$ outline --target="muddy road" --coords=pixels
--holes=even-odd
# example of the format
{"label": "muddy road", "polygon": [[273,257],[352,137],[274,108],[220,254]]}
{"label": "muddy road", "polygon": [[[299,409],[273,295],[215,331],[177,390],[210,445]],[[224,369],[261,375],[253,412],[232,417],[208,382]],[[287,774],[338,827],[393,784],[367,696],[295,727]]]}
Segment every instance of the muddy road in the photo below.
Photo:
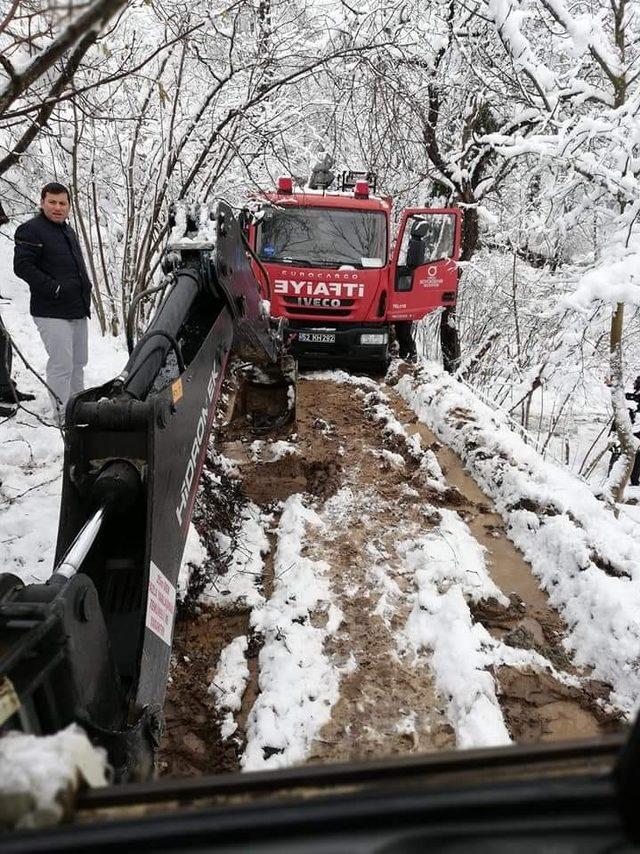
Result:
{"label": "muddy road", "polygon": [[[299,379],[296,425],[289,433],[257,441],[236,421],[219,431],[211,466],[203,484],[195,524],[210,556],[195,585],[200,600],[177,626],[166,708],[167,730],[160,757],[161,774],[190,775],[263,767],[258,762],[332,762],[512,742],[533,742],[596,735],[620,727],[620,717],[606,702],[611,689],[575,666],[563,643],[565,628],[523,558],[507,538],[502,519],[459,462],[415,417],[390,386],[368,379],[339,381],[320,374]],[[279,705],[266,699],[281,683],[271,681],[274,639],[287,646],[286,631],[269,635],[265,613],[288,598],[298,598],[291,628],[308,631],[306,645],[318,643],[322,649],[325,695],[311,687],[296,702],[303,711],[297,741],[285,733],[288,710],[280,712],[278,733],[270,737],[264,714]],[[301,567],[323,582],[322,592],[302,610],[301,595],[286,588]],[[292,551],[292,534],[281,518],[294,497],[309,524]],[[314,671],[299,662],[301,676]]]}

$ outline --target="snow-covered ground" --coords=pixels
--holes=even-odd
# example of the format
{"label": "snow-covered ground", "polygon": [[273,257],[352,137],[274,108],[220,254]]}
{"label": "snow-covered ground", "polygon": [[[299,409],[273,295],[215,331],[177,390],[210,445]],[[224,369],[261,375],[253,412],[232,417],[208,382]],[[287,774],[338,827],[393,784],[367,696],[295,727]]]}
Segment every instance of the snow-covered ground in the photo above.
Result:
{"label": "snow-covered ground", "polygon": [[[615,687],[609,701],[629,716],[637,709],[640,692],[640,550],[637,521],[629,511],[617,517],[594,496],[589,486],[560,466],[545,461],[516,435],[502,416],[486,407],[469,389],[428,362],[414,375],[403,375],[396,388],[418,417],[457,453],[506,521],[509,537],[523,554],[568,628],[564,643],[576,662]],[[355,658],[328,652],[345,622],[344,603],[331,583],[331,557],[320,559],[313,546],[348,534],[348,520],[357,515],[372,539],[382,514],[343,487],[321,506],[303,494],[290,495],[279,509],[276,520],[254,504],[245,505],[238,535],[241,546],[222,585],[211,585],[201,599],[206,606],[248,608],[251,630],[265,640],[259,654],[259,690],[247,720],[241,765],[245,770],[283,766],[304,761],[341,698],[342,686],[358,666]],[[473,619],[470,606],[481,600],[507,601],[488,571],[485,555],[459,512],[424,504],[419,511],[430,521],[421,530],[414,522],[395,529],[393,548],[367,547],[366,592],[373,597],[372,614],[394,634],[397,665],[428,668],[459,747],[507,743],[511,740],[493,673],[500,666],[548,668],[561,683],[579,685],[580,680],[555,670],[533,650],[523,651],[504,644]],[[59,429],[48,425],[47,393],[16,356],[13,374],[20,388],[37,392],[37,400],[0,425],[0,534],[3,571],[13,572],[27,582],[45,579],[52,570],[59,506],[63,445]],[[438,496],[447,488],[435,455],[398,421],[378,383],[339,372],[316,374],[317,381],[353,384],[353,393],[398,447],[367,449],[373,464],[404,477],[407,460],[414,460],[421,486]],[[0,246],[1,314],[22,353],[38,372],[44,373],[45,353],[29,316],[27,287],[10,272],[11,256]],[[247,636],[239,636],[227,646],[219,660],[209,690],[225,720],[223,736],[235,737],[237,715],[249,677]],[[92,320],[87,385],[97,385],[117,374],[127,357],[123,342],[101,336],[96,320]],[[249,446],[252,463],[272,464],[301,457],[294,441],[259,442]],[[267,597],[260,583],[272,536],[273,589]],[[199,563],[205,559],[204,549],[192,530],[184,562]],[[415,735],[413,710],[405,708],[395,726]],[[415,479],[403,489],[408,502],[420,494]],[[219,531],[219,547],[224,550],[226,535]]]}
{"label": "snow-covered ground", "polygon": [[[14,573],[26,582],[42,581],[51,574],[56,542],[64,446],[60,431],[52,424],[48,396],[45,388],[14,353],[12,374],[20,389],[36,393],[36,401],[25,404],[13,418],[0,420],[0,552],[2,556],[1,571]],[[11,336],[27,361],[41,376],[45,375],[46,353],[29,312],[29,293],[27,284],[14,276],[12,269],[12,245],[7,238],[9,231],[5,226],[0,238],[0,315]],[[128,357],[123,340],[102,336],[96,318],[90,320],[90,340],[89,359],[85,374],[86,387],[98,385],[117,375]]]}
{"label": "snow-covered ground", "polygon": [[423,366],[415,378],[403,376],[397,388],[422,421],[433,429],[461,457],[472,476],[491,498],[508,525],[508,535],[525,556],[553,604],[564,617],[570,629],[566,640],[578,663],[594,667],[594,675],[615,686],[615,700],[628,714],[637,709],[640,699],[640,547],[637,522],[624,513],[617,519],[609,508],[597,500],[587,484],[558,465],[545,461],[509,428],[502,414],[489,409],[467,389],[432,363]]}
{"label": "snow-covered ground", "polygon": [[55,735],[39,737],[20,733],[10,733],[0,739],[0,798],[2,802],[2,826],[23,829],[37,828],[57,824],[66,812],[71,812],[75,794],[82,784],[94,787],[105,786],[110,779],[106,751],[94,747],[79,726],[73,724]]}
{"label": "snow-covered ground", "polygon": [[[241,767],[249,769],[281,767],[310,758],[349,758],[359,737],[382,744],[364,670],[373,666],[386,673],[389,652],[375,656],[372,650],[381,641],[376,619],[386,627],[398,675],[423,673],[425,695],[432,685],[459,748],[509,744],[515,737],[508,723],[497,673],[544,674],[567,691],[555,699],[589,693],[590,679],[598,678],[614,687],[597,705],[605,712],[632,714],[637,705],[638,667],[635,652],[639,635],[636,523],[616,519],[584,483],[563,467],[545,461],[509,429],[507,420],[492,412],[462,384],[430,362],[400,380],[397,388],[421,420],[458,451],[471,473],[508,523],[505,533],[524,554],[540,581],[539,598],[552,603],[566,621],[566,634],[558,639],[566,651],[550,659],[535,646],[521,646],[487,629],[473,608],[488,603],[512,610],[513,604],[493,579],[489,553],[467,526],[471,504],[461,500],[461,510],[444,508],[450,488],[433,451],[395,415],[390,396],[396,394],[372,380],[336,371],[316,373],[305,378],[324,385],[314,401],[327,400],[330,383],[350,386],[356,435],[360,406],[368,420],[378,424],[390,447],[364,447],[362,457],[346,452],[344,485],[323,502],[307,492],[292,495],[280,509],[280,523],[261,517],[275,544],[275,590],[266,600],[258,593],[249,620],[252,631],[266,640],[258,658],[258,690],[242,737],[232,716],[240,710],[243,687],[233,678],[228,689],[213,688],[226,732],[238,739]],[[397,719],[386,723],[388,732],[405,732],[415,746],[433,723],[420,718],[421,710],[407,706],[403,689],[394,685]],[[362,480],[360,469],[368,455],[402,487],[402,499],[413,511],[400,511],[396,492],[392,498],[381,476],[382,493]],[[224,649],[214,684],[227,685],[230,658],[247,677],[245,636]],[[349,621],[349,604],[358,601],[357,619],[370,625],[370,635],[363,646]],[[324,436],[346,438],[325,412],[313,425]],[[266,443],[251,455],[259,473],[262,462],[283,458]],[[260,557],[267,552],[263,545],[244,558],[253,566],[252,579],[261,588]],[[349,702],[365,721],[373,715],[363,734],[349,715]],[[361,687],[358,701],[348,700],[359,677]],[[302,444],[293,457],[308,456],[309,446]],[[421,484],[434,499],[433,505],[416,488]],[[526,622],[534,612],[521,603]],[[233,579],[224,585],[233,599]]]}

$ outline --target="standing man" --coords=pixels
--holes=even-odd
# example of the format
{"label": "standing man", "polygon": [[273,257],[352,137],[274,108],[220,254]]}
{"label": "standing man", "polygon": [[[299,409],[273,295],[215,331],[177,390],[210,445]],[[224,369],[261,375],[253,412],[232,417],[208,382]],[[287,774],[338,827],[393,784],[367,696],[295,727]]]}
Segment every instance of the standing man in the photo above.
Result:
{"label": "standing man", "polygon": [[64,418],[64,407],[69,397],[84,389],[84,370],[88,357],[88,319],[90,315],[91,283],[76,234],[67,221],[71,208],[69,190],[61,184],[52,182],[42,188],[39,214],[17,228],[15,236],[14,273],[28,283],[31,292],[30,311],[48,354],[46,374],[48,385],[55,396],[51,398],[54,413],[60,423]]}

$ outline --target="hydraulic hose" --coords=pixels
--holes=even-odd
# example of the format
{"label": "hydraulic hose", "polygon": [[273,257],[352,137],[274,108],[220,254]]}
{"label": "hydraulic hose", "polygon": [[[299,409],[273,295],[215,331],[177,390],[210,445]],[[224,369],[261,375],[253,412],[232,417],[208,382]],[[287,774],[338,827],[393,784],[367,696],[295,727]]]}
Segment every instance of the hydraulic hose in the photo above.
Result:
{"label": "hydraulic hose", "polygon": [[240,234],[243,244],[259,268],[263,276],[266,285],[267,299],[271,301],[271,287],[268,273],[262,262],[249,243],[242,228],[240,230]]}
{"label": "hydraulic hose", "polygon": [[177,339],[178,334],[189,314],[202,286],[200,275],[196,269],[184,268],[176,274],[176,283],[167,295],[145,335],[138,341],[123,371],[118,379],[134,397],[144,400],[156,379],[170,349],[175,351],[180,371],[185,369]]}
{"label": "hydraulic hose", "polygon": [[[154,337],[163,337],[168,341],[175,354],[180,374],[185,370],[185,365],[180,346],[174,336],[162,329],[151,329],[146,332],[137,343],[131,355],[131,359],[135,362],[135,358],[140,351],[147,342]],[[125,387],[132,381],[137,371],[143,367],[140,363],[137,368],[130,374],[126,375],[126,368],[120,376]]]}
{"label": "hydraulic hose", "polygon": [[126,327],[126,341],[129,354],[133,352],[134,348],[133,333],[133,328],[135,317],[135,312],[139,303],[144,299],[154,294],[164,290],[176,280],[172,277],[167,281],[165,281],[159,285],[143,290],[134,297],[131,303],[127,314]]}

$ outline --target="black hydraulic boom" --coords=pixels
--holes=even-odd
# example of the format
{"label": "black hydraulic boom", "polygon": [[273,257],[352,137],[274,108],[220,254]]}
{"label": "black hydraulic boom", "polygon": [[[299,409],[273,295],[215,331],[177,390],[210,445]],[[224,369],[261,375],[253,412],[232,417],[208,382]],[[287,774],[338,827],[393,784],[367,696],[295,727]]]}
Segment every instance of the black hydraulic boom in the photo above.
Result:
{"label": "black hydraulic boom", "polygon": [[183,211],[172,228],[167,257],[172,279],[150,326],[132,350],[125,368],[113,381],[75,396],[67,406],[62,496],[54,572],[45,583],[25,586],[15,575],[0,575],[0,727],[50,734],[77,720],[95,741],[105,747],[119,780],[143,779],[152,774],[155,750],[162,730],[162,713],[170,658],[180,564],[223,377],[231,351],[259,366],[269,385],[269,397],[283,400],[279,413],[255,414],[258,425],[280,424],[293,416],[291,380],[284,376],[281,331],[270,322],[242,245],[239,227],[230,207],[222,201],[192,217]]}

